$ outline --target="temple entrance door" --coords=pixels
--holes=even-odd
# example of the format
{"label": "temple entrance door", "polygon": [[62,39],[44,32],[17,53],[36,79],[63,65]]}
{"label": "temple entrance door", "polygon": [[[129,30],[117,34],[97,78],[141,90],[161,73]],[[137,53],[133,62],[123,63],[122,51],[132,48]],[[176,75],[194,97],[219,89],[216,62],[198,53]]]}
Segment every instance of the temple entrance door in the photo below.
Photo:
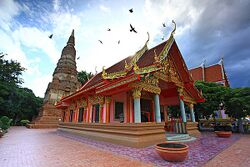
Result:
{"label": "temple entrance door", "polygon": [[99,104],[96,104],[92,106],[92,122],[94,122],[98,123],[99,121],[99,107],[100,109]]}
{"label": "temple entrance door", "polygon": [[69,121],[72,122],[73,116],[73,110],[70,110],[70,117]]}
{"label": "temple entrance door", "polygon": [[123,123],[124,122],[124,118],[123,103],[121,102],[115,102],[115,112],[114,119],[120,121],[118,122]]}
{"label": "temple entrance door", "polygon": [[141,99],[140,104],[141,102],[141,122],[154,122],[153,118],[152,117],[152,111],[153,113],[152,108],[152,100],[146,99]]}

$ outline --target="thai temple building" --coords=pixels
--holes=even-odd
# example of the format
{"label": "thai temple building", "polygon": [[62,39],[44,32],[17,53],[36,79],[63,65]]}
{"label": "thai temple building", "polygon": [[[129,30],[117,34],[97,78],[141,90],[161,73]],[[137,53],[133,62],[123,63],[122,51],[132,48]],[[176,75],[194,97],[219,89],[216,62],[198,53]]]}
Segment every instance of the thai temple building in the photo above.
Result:
{"label": "thai temple building", "polygon": [[62,117],[60,109],[57,109],[54,104],[61,99],[61,97],[69,95],[75,92],[80,86],[81,85],[77,78],[76,62],[75,60],[76,56],[75,43],[74,30],[73,30],[68,40],[67,44],[63,49],[60,58],[54,71],[53,76],[52,82],[49,83],[46,90],[42,108],[40,109],[38,117],[37,117],[33,120],[31,124],[28,124],[27,128],[53,128],[58,127],[58,123],[61,118],[62,120]]}
{"label": "thai temple building", "polygon": [[[194,68],[189,69],[189,71],[194,81],[198,81],[211,82],[217,83],[222,85],[226,87],[229,87],[229,81],[226,74],[224,66],[223,57],[218,63],[211,65],[206,66],[204,62],[199,66]],[[222,110],[215,111],[215,117],[218,118],[222,118],[224,119],[229,118],[227,114],[225,114],[225,110],[224,109],[220,109]]]}
{"label": "thai temple building", "polygon": [[229,83],[225,70],[223,61],[223,57],[218,63],[211,65],[207,66],[206,67],[204,61],[200,66],[193,68],[189,69],[189,71],[194,81],[198,81],[196,80],[207,82],[213,82],[221,84],[227,87],[229,87]]}
{"label": "thai temple building", "polygon": [[[194,82],[188,70],[174,37],[176,26],[174,22],[175,27],[168,40],[148,50],[147,44],[149,40],[149,33],[148,39],[143,47],[133,55],[124,59],[99,73],[94,76],[78,90],[71,94],[63,97],[57,102],[56,107],[61,110],[63,118],[59,125],[59,130],[75,133],[85,136],[92,139],[115,143],[133,147],[144,147],[166,140],[164,126],[168,120],[166,107],[176,105],[180,106],[181,116],[188,133],[192,135],[198,134],[197,125],[194,115],[194,105],[205,100],[194,86]],[[191,121],[186,120],[185,104],[189,106],[191,113]]]}

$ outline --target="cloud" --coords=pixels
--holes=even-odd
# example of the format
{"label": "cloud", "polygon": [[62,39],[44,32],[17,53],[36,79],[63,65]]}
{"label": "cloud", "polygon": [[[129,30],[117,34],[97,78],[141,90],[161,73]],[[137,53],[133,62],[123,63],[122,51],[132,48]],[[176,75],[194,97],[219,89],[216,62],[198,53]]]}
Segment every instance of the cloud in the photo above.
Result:
{"label": "cloud", "polygon": [[103,5],[99,5],[100,10],[106,13],[110,13],[111,12],[110,8],[107,7]]}
{"label": "cloud", "polygon": [[60,0],[54,0],[53,3],[54,10],[57,12],[59,9],[61,4]]}
{"label": "cloud", "polygon": [[57,62],[60,56],[60,52],[55,48],[55,43],[53,39],[48,38],[48,32],[40,30],[34,27],[23,27],[21,26],[13,32],[13,37],[20,41],[20,43],[21,43],[27,47],[35,49],[40,49],[46,53],[46,54],[54,64]]}

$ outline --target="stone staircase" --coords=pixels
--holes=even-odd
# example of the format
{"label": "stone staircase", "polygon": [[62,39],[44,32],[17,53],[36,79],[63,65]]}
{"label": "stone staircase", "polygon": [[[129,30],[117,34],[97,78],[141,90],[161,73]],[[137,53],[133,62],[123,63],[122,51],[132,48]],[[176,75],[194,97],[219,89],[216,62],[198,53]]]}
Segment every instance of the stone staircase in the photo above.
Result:
{"label": "stone staircase", "polygon": [[37,118],[33,120],[30,124],[27,125],[27,128],[57,128],[58,126],[59,121],[60,117],[56,116],[38,116]]}
{"label": "stone staircase", "polygon": [[166,133],[166,141],[169,142],[179,142],[181,143],[186,142],[190,142],[195,140],[196,138],[192,136],[191,136],[188,134],[184,134],[170,133]]}

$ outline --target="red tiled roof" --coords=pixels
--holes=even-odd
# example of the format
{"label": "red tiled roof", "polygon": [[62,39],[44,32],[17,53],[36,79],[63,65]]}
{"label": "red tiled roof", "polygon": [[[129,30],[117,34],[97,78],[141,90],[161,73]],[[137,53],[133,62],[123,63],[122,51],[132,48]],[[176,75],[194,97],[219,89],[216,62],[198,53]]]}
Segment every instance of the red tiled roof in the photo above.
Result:
{"label": "red tiled roof", "polygon": [[199,68],[195,68],[190,70],[189,71],[194,81],[198,81],[196,80],[202,81],[203,80],[202,73],[202,67],[197,67]]}
{"label": "red tiled roof", "polygon": [[[173,41],[172,46],[171,44],[168,56],[169,55],[174,64],[175,68],[177,68],[178,73],[182,81],[182,82],[187,83],[192,86],[188,86],[186,89],[191,95],[193,98],[197,100],[202,99],[202,97],[199,93],[197,89],[194,87],[192,78],[190,76],[189,72],[182,56],[175,41]],[[152,65],[155,62],[154,58],[155,55],[154,50],[158,56],[161,53],[165,46],[167,41],[164,42],[146,51],[137,62],[137,64],[140,68]],[[107,69],[106,70],[107,73],[111,73],[120,71],[124,70],[125,62],[129,63],[132,59],[133,57],[131,56],[126,58],[115,64]],[[85,86],[80,89],[82,90],[87,89],[103,81],[102,76],[102,72],[100,72],[91,79]],[[130,73],[131,72],[127,73],[130,74]]]}
{"label": "red tiled roof", "polygon": [[210,66],[205,68],[205,81],[210,82],[216,82],[223,81],[222,75],[222,71],[221,66],[220,64],[215,64],[217,65]]}

